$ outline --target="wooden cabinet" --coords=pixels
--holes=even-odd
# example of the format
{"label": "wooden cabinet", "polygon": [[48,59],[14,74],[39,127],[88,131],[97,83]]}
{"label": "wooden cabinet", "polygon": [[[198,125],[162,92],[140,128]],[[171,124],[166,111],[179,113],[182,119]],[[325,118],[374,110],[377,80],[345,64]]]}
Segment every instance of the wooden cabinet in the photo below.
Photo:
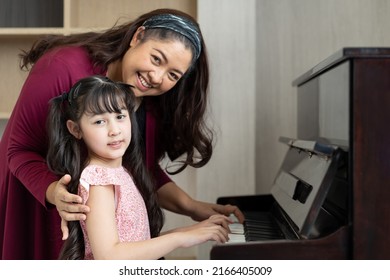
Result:
{"label": "wooden cabinet", "polygon": [[[1,78],[0,89],[0,120],[7,120],[11,113],[25,79],[28,73],[20,70],[19,65],[20,61],[18,55],[23,50],[29,49],[35,40],[40,36],[46,34],[68,34],[94,30],[102,30],[113,26],[116,22],[121,23],[133,19],[142,14],[151,10],[159,8],[172,8],[184,11],[196,18],[197,0],[156,0],[152,1],[134,0],[114,0],[110,1],[100,0],[72,0],[54,1],[59,5],[64,5],[61,7],[50,6],[42,4],[46,1],[51,2],[53,0],[35,0],[37,5],[42,5],[41,9],[44,10],[48,17],[52,17],[54,11],[48,10],[51,8],[62,12],[63,20],[62,26],[58,27],[0,27],[0,74]],[[12,10],[15,3],[23,6],[23,1],[5,1],[0,2],[2,13],[8,13],[6,9]],[[31,4],[31,0],[25,2]],[[2,26],[10,26],[1,23]],[[7,3],[12,3],[12,5],[7,5]]]}

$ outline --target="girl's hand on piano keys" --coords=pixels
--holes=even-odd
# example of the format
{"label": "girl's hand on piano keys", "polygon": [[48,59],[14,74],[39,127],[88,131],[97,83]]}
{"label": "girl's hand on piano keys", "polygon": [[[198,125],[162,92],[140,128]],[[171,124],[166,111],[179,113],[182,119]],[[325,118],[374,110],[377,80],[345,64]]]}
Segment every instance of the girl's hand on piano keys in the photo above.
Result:
{"label": "girl's hand on piano keys", "polygon": [[230,231],[229,226],[234,222],[230,218],[220,214],[216,214],[211,216],[207,219],[195,224],[188,226],[177,228],[171,231],[181,231],[179,232],[189,231],[200,228],[211,227],[218,225],[224,229],[229,233]]}
{"label": "girl's hand on piano keys", "polygon": [[229,232],[230,234],[229,225],[233,222],[229,218],[223,215],[216,214],[203,221],[193,225],[185,227],[180,228],[175,230],[176,232],[180,232],[186,237],[182,240],[185,240],[185,244],[181,245],[184,247],[188,247],[196,245],[203,243],[207,241],[215,241],[218,243],[226,243],[229,239]]}
{"label": "girl's hand on piano keys", "polygon": [[233,221],[228,217],[224,215],[218,214],[216,214],[209,217],[209,218],[197,224],[193,225],[195,227],[202,227],[213,226],[218,225],[224,228],[227,232],[228,233],[230,233],[230,230],[229,225],[233,223]]}

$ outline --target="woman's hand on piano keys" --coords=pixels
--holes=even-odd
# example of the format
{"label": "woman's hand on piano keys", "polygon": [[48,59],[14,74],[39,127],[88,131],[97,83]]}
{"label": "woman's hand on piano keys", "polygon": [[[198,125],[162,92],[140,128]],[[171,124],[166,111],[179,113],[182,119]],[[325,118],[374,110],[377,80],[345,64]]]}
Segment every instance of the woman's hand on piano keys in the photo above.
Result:
{"label": "woman's hand on piano keys", "polygon": [[234,205],[229,205],[231,204],[224,205],[193,200],[192,204],[191,218],[196,221],[202,221],[213,215],[219,214],[227,216],[231,216],[234,215],[239,223],[243,223],[245,219],[244,215],[238,207]]}
{"label": "woman's hand on piano keys", "polygon": [[216,204],[217,206],[217,210],[218,212],[227,216],[228,216],[233,219],[233,222],[237,222],[241,224],[243,224],[245,219],[245,216],[237,206],[228,204],[226,205],[222,205]]}

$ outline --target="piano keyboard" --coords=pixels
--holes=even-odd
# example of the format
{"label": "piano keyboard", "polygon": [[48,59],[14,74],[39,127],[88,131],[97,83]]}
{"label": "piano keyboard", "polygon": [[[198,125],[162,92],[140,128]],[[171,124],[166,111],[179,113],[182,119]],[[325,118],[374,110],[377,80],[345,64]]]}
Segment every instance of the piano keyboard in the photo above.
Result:
{"label": "piano keyboard", "polygon": [[280,239],[285,239],[284,235],[275,221],[272,217],[269,212],[244,212],[245,218],[244,224],[241,224],[233,217],[230,218],[235,222],[229,225],[231,233],[229,235],[229,239],[228,243],[246,242],[263,240]]}

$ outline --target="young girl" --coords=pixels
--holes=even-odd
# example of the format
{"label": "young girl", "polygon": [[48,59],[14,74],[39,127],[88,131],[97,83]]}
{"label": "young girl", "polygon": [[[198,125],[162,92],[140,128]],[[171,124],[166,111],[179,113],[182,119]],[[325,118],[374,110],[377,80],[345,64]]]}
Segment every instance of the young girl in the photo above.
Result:
{"label": "young girl", "polygon": [[227,238],[229,218],[222,215],[216,215],[194,226],[175,230],[160,236],[160,232],[163,222],[162,212],[157,203],[154,185],[144,165],[135,113],[136,100],[130,86],[122,83],[114,83],[109,78],[101,76],[93,76],[79,80],[69,92],[52,99],[48,120],[49,146],[47,160],[50,170],[59,175],[70,174],[72,179],[67,189],[72,193],[78,193],[91,209],[85,221],[70,223],[70,234],[61,252],[60,259],[158,259],[176,248],[192,246],[210,240],[225,242]]}

